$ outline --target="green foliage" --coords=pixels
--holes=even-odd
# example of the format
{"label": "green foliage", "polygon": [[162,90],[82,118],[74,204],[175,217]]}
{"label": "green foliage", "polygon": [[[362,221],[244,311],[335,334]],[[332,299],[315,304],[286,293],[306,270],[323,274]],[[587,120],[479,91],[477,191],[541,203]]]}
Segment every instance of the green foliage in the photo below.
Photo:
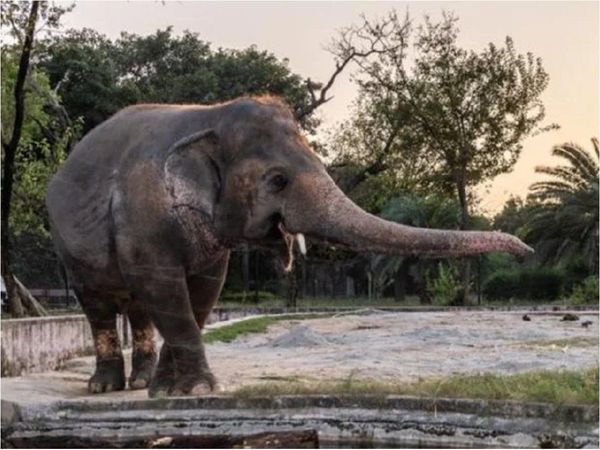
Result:
{"label": "green foliage", "polygon": [[501,299],[503,300],[518,297],[520,292],[519,287],[519,272],[512,270],[502,270],[494,273],[485,281],[483,288],[483,292],[486,297],[493,300],[497,300]]}
{"label": "green foliage", "polygon": [[[45,101],[44,96],[50,92],[48,77],[42,72],[32,68],[26,81],[26,93],[24,106],[25,112],[25,117],[22,130],[22,141],[27,145],[40,133],[40,129],[48,126],[50,119],[44,108]],[[18,68],[18,49],[14,47],[3,47],[1,54],[1,94],[2,98],[1,107],[1,120],[2,139],[5,143],[10,140],[14,121],[15,101],[14,92]],[[43,95],[35,95],[36,91],[41,91]]]}
{"label": "green foliage", "polygon": [[437,275],[431,270],[428,271],[427,277],[427,289],[435,303],[448,306],[456,303],[462,286],[457,267],[451,263],[446,263],[438,262]]}
{"label": "green foliage", "polygon": [[599,278],[597,275],[586,278],[582,284],[576,286],[569,298],[569,303],[576,305],[585,304],[593,304],[597,305],[599,300]]}
{"label": "green foliage", "polygon": [[531,219],[526,225],[524,234],[528,241],[533,243],[537,254],[543,262],[556,263],[581,255],[585,258],[588,274],[598,273],[599,206],[598,202],[599,190],[599,150],[598,141],[595,137],[592,141],[594,154],[575,144],[567,143],[553,147],[553,155],[562,158],[567,164],[553,167],[545,166],[535,168],[537,172],[552,176],[551,180],[534,183],[530,188],[530,199],[537,204],[532,211]]}
{"label": "green foliage", "polygon": [[118,110],[130,104],[138,102],[140,97],[138,89],[126,75],[119,72],[117,61],[118,54],[111,41],[96,31],[88,29],[81,30],[69,30],[62,34],[45,40],[40,56],[40,67],[47,72],[52,85],[58,87],[58,92],[71,118],[81,118],[83,125],[83,133],[85,133],[109,117]]}
{"label": "green foliage", "polygon": [[531,218],[532,212],[534,205],[529,202],[525,203],[520,197],[511,197],[506,202],[501,212],[496,215],[493,220],[493,229],[512,234],[520,237],[523,235],[524,229]]}
{"label": "green foliage", "polygon": [[514,268],[516,264],[516,260],[514,256],[507,253],[497,252],[493,252],[485,255],[485,265],[488,273],[493,273],[502,270],[508,270]]}
{"label": "green foliage", "polygon": [[436,194],[431,194],[423,196],[419,196],[412,194],[408,194],[392,199],[383,210],[381,215],[384,219],[417,227],[432,228],[457,229],[460,219],[460,208],[456,201],[442,195]]}
{"label": "green foliage", "polygon": [[491,300],[509,299],[514,298],[538,300],[555,300],[561,295],[564,283],[564,275],[559,270],[542,267],[537,267],[533,268],[523,268],[508,270],[503,270],[493,273],[485,282],[483,288],[484,295]]}
{"label": "green foliage", "polygon": [[583,282],[587,278],[595,274],[590,275],[588,265],[586,259],[583,255],[579,254],[559,262],[555,267],[561,270],[565,278],[565,282],[564,289],[566,294],[572,292],[575,287]]}
{"label": "green foliage", "polygon": [[[44,199],[47,183],[65,160],[70,143],[78,136],[79,124],[77,123],[62,128],[59,120],[47,106],[59,104],[60,100],[52,90],[48,78],[45,73],[34,67],[26,80],[25,113],[21,138],[15,160],[13,193],[11,213],[9,220],[13,236],[18,236],[23,233],[47,236],[47,222]],[[14,99],[13,93],[17,72],[17,54],[15,48],[5,48],[2,54],[2,135],[4,141],[8,140],[14,117]]]}
{"label": "green foliage", "polygon": [[[310,101],[310,96],[302,78],[290,71],[287,60],[280,61],[274,55],[253,47],[241,50],[211,49],[210,44],[200,40],[196,33],[186,32],[179,36],[173,35],[171,27],[148,36],[123,33],[119,39],[113,41],[93,30],[71,30],[44,42],[45,49],[41,59],[41,65],[48,73],[53,86],[60,82],[60,93],[66,108],[72,117],[83,117],[85,133],[126,105],[137,103],[197,103],[210,104],[235,98],[244,95],[270,94],[283,96],[294,108],[305,108]],[[303,124],[307,130],[313,130],[318,121],[308,116]]]}
{"label": "green foliage", "polygon": [[[0,4],[0,21],[5,31],[22,44],[24,31],[26,28],[31,6],[31,1],[16,0],[3,0]],[[73,3],[67,5],[54,2],[44,1],[39,1],[37,27],[38,31],[43,29],[47,32],[59,29],[61,17],[65,14],[73,10],[75,4]]]}
{"label": "green foliage", "polygon": [[544,268],[526,268],[521,271],[519,282],[523,291],[527,293],[526,298],[530,298],[536,300],[556,300],[562,293],[564,281],[564,275],[558,269]]}

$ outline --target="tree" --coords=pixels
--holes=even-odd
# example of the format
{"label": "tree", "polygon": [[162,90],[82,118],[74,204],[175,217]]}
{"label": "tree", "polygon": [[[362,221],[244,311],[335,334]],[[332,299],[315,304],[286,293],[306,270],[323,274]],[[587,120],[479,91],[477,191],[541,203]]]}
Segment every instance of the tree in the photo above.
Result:
{"label": "tree", "polygon": [[244,95],[272,94],[284,97],[296,111],[302,111],[302,125],[310,132],[318,125],[309,88],[300,76],[290,71],[287,60],[278,60],[274,55],[253,47],[241,50],[212,49],[209,43],[200,40],[197,34],[187,31],[179,36],[173,35],[171,27],[148,36],[124,33],[114,42],[94,30],[69,30],[63,34],[46,40],[40,64],[49,75],[51,84],[57,85],[64,104],[71,117],[83,119],[83,133],[87,132],[125,106],[137,103],[193,103],[210,104],[225,101]]}
{"label": "tree", "polygon": [[[360,120],[351,121],[347,127],[358,141],[364,128],[362,116],[370,117],[368,135],[376,137],[369,150],[369,160],[364,170],[371,175],[394,169],[393,161],[412,161],[418,168],[423,160],[427,162],[426,178],[433,177],[440,192],[454,192],[461,208],[459,229],[467,229],[474,195],[468,191],[478,184],[510,170],[521,152],[523,140],[528,136],[555,128],[557,125],[541,126],[546,113],[540,97],[549,82],[541,61],[530,53],[518,54],[511,38],[507,37],[503,46],[491,44],[479,52],[462,49],[457,44],[458,30],[456,17],[446,12],[438,24],[427,17],[415,32],[407,15],[402,21],[394,11],[381,20],[374,23],[363,17],[361,25],[344,30],[335,42],[334,51],[340,56],[362,49],[378,48],[371,58],[357,60],[360,70],[356,78],[361,99],[357,104]],[[465,264],[462,274],[464,286],[463,299],[468,294],[469,264]],[[407,58],[409,48],[414,56]]]}
{"label": "tree", "polygon": [[576,144],[570,143],[555,146],[552,151],[553,155],[566,161],[565,165],[536,167],[536,172],[549,175],[552,179],[535,183],[530,187],[530,200],[536,203],[531,219],[526,226],[525,235],[535,246],[536,252],[543,261],[555,263],[572,258],[581,252],[584,256],[590,274],[598,274],[599,208],[598,202],[599,188],[599,147],[597,138],[592,138],[593,154]]}
{"label": "tree", "polygon": [[[30,313],[36,315],[45,314],[43,310],[27,290],[14,275],[11,266],[11,222],[10,218],[18,160],[23,150],[22,137],[27,130],[26,123],[26,89],[32,56],[36,29],[45,28],[57,28],[60,18],[70,7],[51,6],[46,2],[32,1],[34,2],[3,2],[1,6],[1,24],[10,28],[12,37],[18,42],[14,45],[19,49],[12,95],[14,102],[5,102],[3,97],[2,149],[3,153],[2,175],[1,224],[1,272],[6,286],[11,312],[14,316],[22,316],[25,312],[24,305]],[[8,46],[3,46],[3,53],[8,50]],[[4,113],[10,120],[10,124],[5,120]],[[3,78],[3,88],[8,85]]]}
{"label": "tree", "polygon": [[[35,1],[31,5],[27,21],[24,26],[24,33],[22,47],[14,90],[15,108],[12,130],[5,140],[2,133],[3,162],[2,183],[1,218],[2,276],[4,280],[12,312],[16,316],[22,316],[24,312],[22,302],[25,293],[21,290],[18,282],[12,272],[10,265],[10,235],[9,220],[13,188],[15,159],[19,145],[23,128],[25,96],[24,87],[29,67],[35,29],[38,18],[39,2]],[[15,9],[13,14],[9,14],[3,4],[2,15],[2,24],[7,25],[11,17],[18,17]]]}
{"label": "tree", "polygon": [[56,93],[60,96],[64,107],[70,117],[81,120],[84,134],[125,106],[139,102],[140,94],[138,89],[125,74],[121,74],[117,62],[120,55],[111,41],[96,31],[88,29],[81,30],[68,30],[56,36],[49,37],[42,42],[39,57],[39,68],[48,74],[50,84],[55,87]]}

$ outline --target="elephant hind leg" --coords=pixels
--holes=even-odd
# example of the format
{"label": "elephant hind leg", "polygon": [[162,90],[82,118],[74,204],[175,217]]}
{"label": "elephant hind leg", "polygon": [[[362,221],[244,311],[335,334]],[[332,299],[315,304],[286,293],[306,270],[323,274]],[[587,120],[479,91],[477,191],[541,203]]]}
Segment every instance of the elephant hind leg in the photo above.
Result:
{"label": "elephant hind leg", "polygon": [[88,383],[88,390],[92,393],[100,393],[121,390],[125,389],[124,362],[116,326],[116,320],[119,309],[116,300],[109,295],[98,291],[85,289],[77,289],[77,295],[91,327],[96,355],[96,369]]}
{"label": "elephant hind leg", "polygon": [[127,315],[131,326],[132,334],[132,370],[128,381],[130,389],[143,389],[149,386],[157,359],[157,355],[154,338],[155,334],[154,327],[144,305],[139,301],[134,299],[128,306],[127,311]]}

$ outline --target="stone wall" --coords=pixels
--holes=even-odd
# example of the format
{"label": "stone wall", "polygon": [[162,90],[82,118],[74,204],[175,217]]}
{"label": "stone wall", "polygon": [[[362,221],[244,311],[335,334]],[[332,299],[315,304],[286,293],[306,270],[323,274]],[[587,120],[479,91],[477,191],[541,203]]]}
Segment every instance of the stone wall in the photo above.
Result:
{"label": "stone wall", "polygon": [[[70,315],[33,318],[1,320],[1,376],[16,376],[30,372],[38,372],[57,369],[63,361],[73,357],[93,353],[93,344],[90,326],[84,315]],[[119,333],[123,342],[127,343],[122,334],[122,320],[118,320]]]}
{"label": "stone wall", "polygon": [[[93,343],[91,331],[88,321],[82,313],[76,315],[52,316],[39,318],[9,319],[1,321],[1,376],[18,376],[26,373],[39,372],[58,369],[64,361],[74,357],[93,354]],[[223,310],[218,308],[212,311],[207,321],[208,324],[239,318],[249,315],[265,313],[258,308],[245,310]],[[125,327],[126,332],[123,336],[123,316],[118,316],[118,330],[123,348],[129,347],[129,326]]]}

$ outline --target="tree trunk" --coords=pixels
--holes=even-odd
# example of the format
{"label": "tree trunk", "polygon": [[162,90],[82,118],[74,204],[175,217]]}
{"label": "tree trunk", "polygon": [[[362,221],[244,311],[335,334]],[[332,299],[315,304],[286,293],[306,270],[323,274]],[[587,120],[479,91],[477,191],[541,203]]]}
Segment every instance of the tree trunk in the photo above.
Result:
{"label": "tree trunk", "polygon": [[260,286],[259,277],[260,272],[259,267],[260,260],[259,258],[260,256],[258,251],[255,251],[254,275],[254,301],[257,305],[259,302],[259,290]]}
{"label": "tree trunk", "polygon": [[18,293],[16,282],[13,274],[8,263],[9,259],[8,254],[8,249],[3,243],[1,253],[1,268],[2,276],[5,285],[8,303],[9,311],[12,317],[18,318],[19,317],[23,317],[25,313],[21,297]]}
{"label": "tree trunk", "polygon": [[[457,190],[460,207],[460,218],[459,227],[462,231],[468,229],[470,215],[469,214],[469,208],[466,190],[466,177],[464,171],[462,171],[457,178]],[[471,269],[470,258],[464,257],[461,262],[459,271],[462,284],[462,288],[457,295],[456,302],[457,305],[463,305],[467,303],[470,289],[470,267]]]}
{"label": "tree trunk", "polygon": [[306,267],[307,263],[306,258],[302,258],[299,262],[301,270],[301,282],[299,292],[299,299],[303,299],[306,297],[307,293],[307,272]]}
{"label": "tree trunk", "polygon": [[32,4],[26,28],[16,81],[14,93],[15,101],[15,116],[11,138],[8,143],[3,142],[4,155],[1,191],[2,191],[0,206],[0,241],[2,261],[1,266],[1,274],[5,282],[11,313],[15,317],[21,317],[24,313],[23,302],[33,298],[14,276],[10,266],[10,233],[9,220],[14,179],[14,169],[16,153],[20,142],[25,114],[25,83],[29,67],[34,34],[38,14],[39,2],[35,0]]}
{"label": "tree trunk", "polygon": [[297,308],[297,298],[298,292],[296,276],[296,264],[297,263],[293,262],[292,268],[287,275],[288,285],[288,295],[287,308]]}
{"label": "tree trunk", "polygon": [[405,301],[406,295],[406,282],[408,273],[409,263],[408,258],[404,258],[397,271],[394,280],[394,296],[396,302],[401,302]]}
{"label": "tree trunk", "polygon": [[426,270],[426,262],[422,259],[418,259],[415,265],[415,289],[418,296],[421,304],[432,304],[432,299],[427,289]]}
{"label": "tree trunk", "polygon": [[35,298],[19,280],[18,278],[13,275],[13,279],[15,284],[14,287],[17,296],[21,301],[22,306],[29,316],[46,316],[49,314],[46,310]]}
{"label": "tree trunk", "polygon": [[244,295],[246,296],[250,291],[250,254],[248,246],[244,245],[241,250],[242,258],[241,257],[242,263],[242,280]]}

